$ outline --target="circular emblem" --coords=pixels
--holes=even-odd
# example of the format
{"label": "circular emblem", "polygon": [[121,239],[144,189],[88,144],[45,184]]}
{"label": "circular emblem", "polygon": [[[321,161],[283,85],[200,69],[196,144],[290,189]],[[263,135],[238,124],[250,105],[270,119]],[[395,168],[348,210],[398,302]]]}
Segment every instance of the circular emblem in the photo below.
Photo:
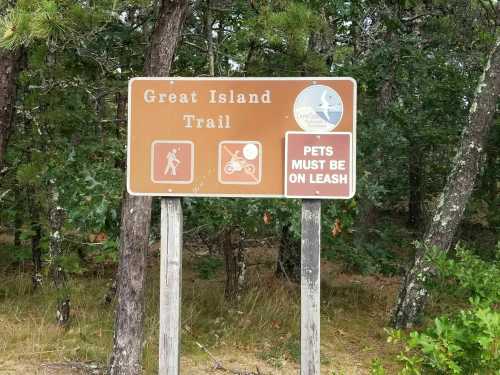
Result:
{"label": "circular emblem", "polygon": [[333,89],[324,85],[312,85],[301,91],[297,97],[294,104],[294,115],[295,119],[301,128],[306,131],[323,131],[325,132],[333,130],[339,123],[343,114],[343,103],[339,94]]}

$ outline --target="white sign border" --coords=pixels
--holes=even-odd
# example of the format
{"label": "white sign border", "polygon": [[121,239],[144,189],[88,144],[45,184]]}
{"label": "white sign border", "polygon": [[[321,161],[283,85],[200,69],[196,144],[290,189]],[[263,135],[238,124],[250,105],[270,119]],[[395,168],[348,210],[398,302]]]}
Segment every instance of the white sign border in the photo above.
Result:
{"label": "white sign border", "polygon": [[[355,162],[356,158],[355,143],[353,140],[353,134],[349,132],[336,132],[332,131],[328,132],[321,132],[287,131],[285,137],[285,149],[284,180],[284,189],[286,198],[309,199],[325,199],[346,200],[351,199],[354,197],[356,189],[356,167]],[[289,135],[336,135],[349,135],[349,152],[351,160],[350,161],[349,175],[350,183],[348,196],[326,196],[316,195],[312,196],[304,195],[294,195],[288,194],[288,144]]]}
{"label": "white sign border", "polygon": [[[311,81],[311,84],[317,84],[317,81],[349,81],[353,83],[353,122],[352,126],[353,152],[356,156],[357,108],[357,83],[355,79],[351,77],[134,77],[129,80],[128,87],[127,145],[126,182],[127,193],[133,196],[170,197],[185,197],[232,198],[290,198],[283,194],[236,194],[198,193],[170,193],[166,192],[142,193],[132,191],[130,184],[130,154],[131,134],[130,130],[132,109],[131,104],[131,94],[132,85],[134,81],[162,80],[167,81],[184,81],[188,80],[197,81],[232,81],[279,81],[283,80],[298,81]],[[353,197],[355,193],[355,185],[356,181],[354,180],[353,187]],[[354,172],[356,169],[356,159],[354,156]],[[333,129],[330,133],[336,133]],[[356,175],[352,176],[355,179]]]}

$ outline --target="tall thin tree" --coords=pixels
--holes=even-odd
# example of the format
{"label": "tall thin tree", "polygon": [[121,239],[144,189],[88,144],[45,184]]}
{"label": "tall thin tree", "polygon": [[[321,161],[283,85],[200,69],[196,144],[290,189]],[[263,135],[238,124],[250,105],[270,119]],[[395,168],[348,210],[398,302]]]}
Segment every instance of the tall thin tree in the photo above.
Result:
{"label": "tall thin tree", "polygon": [[14,118],[14,110],[16,98],[16,83],[19,72],[21,58],[22,54],[21,47],[11,50],[4,50],[0,48],[0,175],[4,167],[4,158],[8,140],[10,135]]}
{"label": "tall thin tree", "polygon": [[483,72],[478,83],[474,99],[470,108],[469,120],[462,134],[461,142],[445,186],[440,198],[430,226],[424,238],[424,246],[417,253],[414,264],[405,276],[392,318],[392,325],[398,328],[408,328],[413,326],[417,321],[424,307],[428,292],[425,286],[425,282],[432,274],[432,265],[427,261],[426,249],[436,247],[444,251],[448,251],[452,243],[456,230],[462,219],[464,211],[473,189],[478,174],[480,170],[488,134],[494,119],[497,101],[500,95],[500,36],[497,40],[490,54]]}
{"label": "tall thin tree", "polygon": [[[120,256],[117,280],[117,303],[116,320],[113,349],[109,365],[109,375],[138,375],[142,373],[141,363],[143,348],[144,305],[145,283],[146,253],[148,247],[152,197],[132,196],[124,191],[121,220],[120,247]],[[145,60],[144,73],[148,76],[169,76],[174,54],[186,15],[189,1],[161,0],[157,19],[151,37],[151,44]]]}

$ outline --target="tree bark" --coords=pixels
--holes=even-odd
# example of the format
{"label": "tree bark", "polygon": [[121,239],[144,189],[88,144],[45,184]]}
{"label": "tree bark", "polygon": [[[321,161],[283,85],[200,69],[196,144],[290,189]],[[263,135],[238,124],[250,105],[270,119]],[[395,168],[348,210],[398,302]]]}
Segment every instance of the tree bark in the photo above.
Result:
{"label": "tree bark", "polygon": [[212,24],[213,22],[212,17],[211,2],[210,0],[206,0],[206,20],[205,27],[207,42],[207,49],[208,69],[208,73],[211,77],[215,77],[215,65],[214,46]]}
{"label": "tree bark", "polygon": [[222,245],[224,254],[226,274],[225,291],[225,298],[230,301],[238,300],[244,287],[246,268],[242,232],[240,228],[236,227],[230,227],[223,231]]}
{"label": "tree bark", "polygon": [[160,77],[169,75],[178,39],[187,14],[188,5],[188,1],[184,0],[161,0],[159,15],[152,33],[150,50],[145,63],[145,74],[148,76],[155,76]]}
{"label": "tree bark", "polygon": [[143,347],[144,301],[144,291],[146,260],[146,256],[149,239],[149,234],[151,207],[151,198],[131,196],[125,191],[122,206],[120,242],[120,256],[117,277],[117,300],[116,317],[113,350],[110,361],[109,370],[109,375],[138,375],[142,373],[141,363]]}
{"label": "tree bark", "polygon": [[[113,348],[109,364],[109,375],[138,375],[142,373],[143,333],[146,254],[149,242],[152,197],[132,196],[125,190],[122,205],[119,268],[117,278],[117,307]],[[151,37],[151,44],[149,52],[146,56],[144,71],[147,76],[169,76],[176,46],[187,13],[188,1],[180,1],[162,0],[156,22]]]}
{"label": "tree bark", "polygon": [[20,68],[20,64],[22,55],[21,48],[19,48],[13,51],[4,50],[0,49],[0,173],[4,167],[4,159],[8,141],[11,131],[15,110],[14,112],[16,97],[16,82]]}
{"label": "tree bark", "polygon": [[308,48],[310,52],[320,55],[322,57],[325,64],[326,72],[330,72],[332,67],[337,39],[337,25],[336,20],[332,22],[325,12],[324,8],[322,7],[319,13],[319,17],[328,25],[324,30],[312,32],[309,39]]}
{"label": "tree bark", "polygon": [[58,325],[65,325],[69,322],[70,314],[70,297],[66,287],[66,275],[61,264],[62,248],[62,237],[61,230],[64,222],[65,212],[63,208],[59,206],[59,196],[55,182],[51,182],[50,193],[49,226],[50,226],[49,245],[49,253],[51,260],[51,273],[53,282],[57,292],[57,308],[56,315]]}
{"label": "tree bark", "polygon": [[468,201],[474,187],[475,181],[482,164],[483,152],[489,131],[493,123],[497,100],[500,94],[500,36],[489,57],[483,73],[479,81],[473,102],[470,109],[469,120],[462,134],[461,142],[445,186],[438,203],[430,226],[424,238],[424,245],[417,253],[414,264],[405,276],[391,322],[395,328],[410,328],[417,322],[424,308],[428,292],[425,286],[426,279],[432,276],[433,269],[426,257],[426,249],[436,247],[446,252],[450,248],[457,228],[461,221]]}
{"label": "tree bark", "polygon": [[301,275],[301,244],[300,239],[294,239],[290,231],[291,224],[288,223],[282,226],[282,230],[275,274],[278,277],[284,278],[290,282],[299,283]]}
{"label": "tree bark", "polygon": [[40,245],[42,234],[42,227],[40,223],[40,207],[36,201],[35,190],[33,187],[28,188],[29,194],[30,214],[32,235],[31,239],[32,259],[33,266],[32,277],[32,282],[33,290],[36,290],[37,288],[42,286],[43,279],[42,274],[42,250]]}
{"label": "tree bark", "polygon": [[40,245],[42,233],[41,229],[41,225],[37,222],[32,222],[32,229],[34,232],[31,239],[32,257],[33,268],[32,277],[32,282],[33,290],[35,290],[39,287],[41,287],[43,282],[42,273],[42,250]]}

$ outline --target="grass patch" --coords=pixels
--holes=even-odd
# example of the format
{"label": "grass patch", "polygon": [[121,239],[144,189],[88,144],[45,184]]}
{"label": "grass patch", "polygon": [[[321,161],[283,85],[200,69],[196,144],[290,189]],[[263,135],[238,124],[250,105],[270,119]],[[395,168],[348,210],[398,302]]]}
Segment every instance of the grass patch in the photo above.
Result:
{"label": "grass patch", "polygon": [[[290,286],[274,278],[272,262],[259,271],[259,277],[250,279],[249,288],[239,302],[231,304],[224,300],[224,274],[220,268],[208,279],[200,277],[195,260],[185,259],[184,266],[182,320],[182,355],[183,371],[190,374],[206,374],[213,363],[196,343],[201,343],[228,367],[235,363],[255,369],[255,365],[268,374],[288,374],[297,371],[300,359],[300,291],[299,286]],[[55,307],[56,295],[49,284],[32,293],[30,273],[14,270],[0,278],[0,363],[39,363],[71,361],[91,361],[106,365],[112,345],[114,317],[114,305],[107,306],[102,302],[111,278],[104,272],[73,277],[68,281],[71,292],[71,323],[67,329],[61,329],[55,323]],[[370,365],[372,358],[380,357],[388,360],[397,349],[385,343],[383,331],[395,289],[369,277],[340,275],[329,271],[325,264],[322,286],[322,366],[326,373],[337,371],[362,374]],[[144,374],[157,374],[158,351],[159,271],[158,259],[154,257],[148,270],[145,329]],[[381,281],[394,284],[394,280],[387,278]]]}

